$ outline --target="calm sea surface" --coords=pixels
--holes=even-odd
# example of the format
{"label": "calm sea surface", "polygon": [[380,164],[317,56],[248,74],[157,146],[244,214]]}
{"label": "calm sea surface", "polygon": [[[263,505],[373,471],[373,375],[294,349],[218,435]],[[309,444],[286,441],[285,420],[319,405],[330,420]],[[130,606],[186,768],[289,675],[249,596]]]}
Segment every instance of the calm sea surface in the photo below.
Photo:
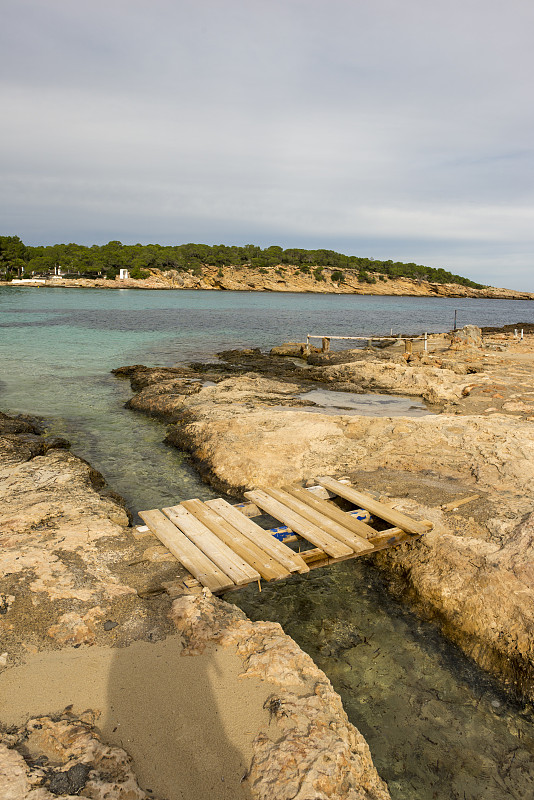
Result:
{"label": "calm sea surface", "polygon": [[[456,309],[458,326],[534,322],[534,301],[515,301],[225,292],[46,289],[2,287],[0,291],[0,411],[45,416],[52,432],[69,437],[76,452],[102,471],[112,489],[124,496],[131,510],[172,504],[191,497],[214,496],[176,450],[163,446],[163,425],[122,407],[131,394],[128,383],[111,377],[110,369],[128,364],[166,365],[211,358],[222,349],[251,346],[267,349],[286,340],[302,341],[307,334],[356,335],[437,332],[452,328]],[[351,719],[367,737],[379,772],[389,782],[393,800],[498,800],[534,797],[534,730],[529,711],[508,703],[488,681],[434,631],[391,601],[371,565],[361,559],[265,588],[260,601],[250,590],[233,594],[253,617],[278,619],[298,642],[311,653],[341,693]]]}

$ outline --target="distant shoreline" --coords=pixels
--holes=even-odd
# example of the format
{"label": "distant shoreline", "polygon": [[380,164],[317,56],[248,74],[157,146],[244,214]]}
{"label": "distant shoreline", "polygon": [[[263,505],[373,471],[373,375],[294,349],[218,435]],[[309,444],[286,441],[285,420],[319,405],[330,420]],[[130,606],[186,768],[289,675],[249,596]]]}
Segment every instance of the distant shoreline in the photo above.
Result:
{"label": "distant shoreline", "polygon": [[0,282],[0,286],[40,288],[121,289],[152,290],[172,290],[257,291],[279,293],[348,294],[383,296],[403,296],[447,298],[534,300],[534,292],[522,292],[503,288],[489,287],[477,289],[459,284],[443,284],[403,277],[392,279],[388,278],[371,283],[359,280],[357,275],[346,272],[342,282],[332,281],[333,269],[323,268],[324,278],[320,281],[290,266],[281,273],[250,268],[224,268],[204,267],[196,274],[189,272],[151,270],[150,276],[145,279],[66,278],[26,279],[20,282]]}

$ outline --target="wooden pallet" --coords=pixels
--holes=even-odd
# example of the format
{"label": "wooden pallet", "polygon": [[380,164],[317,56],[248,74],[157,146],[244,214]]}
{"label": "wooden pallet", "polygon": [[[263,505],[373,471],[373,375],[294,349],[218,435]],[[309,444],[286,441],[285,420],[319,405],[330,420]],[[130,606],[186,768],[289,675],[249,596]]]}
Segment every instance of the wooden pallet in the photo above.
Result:
{"label": "wooden pallet", "polygon": [[[433,525],[426,521],[418,521],[376,500],[351,486],[328,477],[317,479],[318,486],[307,489],[285,485],[282,489],[266,488],[245,492],[249,505],[232,506],[222,498],[202,502],[197,499],[188,500],[174,506],[138,512],[147,527],[201,584],[216,594],[254,582],[285,579],[292,573],[305,573],[312,569],[374,552],[409,540],[430,530]],[[324,497],[341,497],[376,517],[394,526],[380,531],[329,501]],[[266,513],[287,527],[288,537],[284,543],[252,520],[251,516]],[[299,543],[299,551],[288,546],[287,541]]]}

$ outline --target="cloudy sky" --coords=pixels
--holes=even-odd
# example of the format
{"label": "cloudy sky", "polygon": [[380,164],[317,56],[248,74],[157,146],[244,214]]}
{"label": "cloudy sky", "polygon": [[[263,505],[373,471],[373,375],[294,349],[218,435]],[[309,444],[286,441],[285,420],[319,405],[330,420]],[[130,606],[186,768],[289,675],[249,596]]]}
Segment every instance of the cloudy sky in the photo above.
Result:
{"label": "cloudy sky", "polygon": [[528,0],[215,0],[1,0],[0,47],[0,233],[20,236],[28,245],[75,241],[81,243],[190,242],[325,247],[351,254],[440,266],[492,285],[534,290],[534,139],[533,66],[534,2]]}

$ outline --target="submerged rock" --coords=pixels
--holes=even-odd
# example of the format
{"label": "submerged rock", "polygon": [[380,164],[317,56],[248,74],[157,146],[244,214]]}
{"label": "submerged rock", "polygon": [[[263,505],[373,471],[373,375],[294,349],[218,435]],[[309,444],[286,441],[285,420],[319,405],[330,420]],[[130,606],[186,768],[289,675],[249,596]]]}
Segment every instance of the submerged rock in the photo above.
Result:
{"label": "submerged rock", "polygon": [[270,715],[278,724],[277,736],[271,735],[269,728],[255,738],[252,762],[246,779],[256,800],[291,800],[295,798],[321,800],[390,800],[386,785],[379,777],[373,765],[368,747],[363,737],[349,721],[337,694],[326,676],[283,630],[278,623],[252,622],[236,607],[215,600],[206,589],[202,595],[185,596],[174,601],[170,614],[176,627],[185,638],[187,653],[194,653],[213,642],[225,647],[236,647],[244,666],[242,677],[255,676],[272,684],[274,690],[266,702]]}

